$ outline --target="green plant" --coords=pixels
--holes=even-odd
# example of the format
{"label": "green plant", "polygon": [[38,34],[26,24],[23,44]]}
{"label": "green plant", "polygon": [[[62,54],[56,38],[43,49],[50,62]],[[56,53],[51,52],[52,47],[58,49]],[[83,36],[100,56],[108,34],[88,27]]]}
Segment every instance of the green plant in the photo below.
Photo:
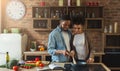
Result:
{"label": "green plant", "polygon": [[36,49],[36,43],[37,42],[33,41],[31,43],[31,49]]}

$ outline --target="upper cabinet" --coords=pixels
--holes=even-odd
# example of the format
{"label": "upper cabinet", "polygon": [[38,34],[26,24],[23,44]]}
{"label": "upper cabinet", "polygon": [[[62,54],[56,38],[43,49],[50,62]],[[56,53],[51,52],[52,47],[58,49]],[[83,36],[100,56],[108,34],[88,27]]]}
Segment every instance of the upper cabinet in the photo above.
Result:
{"label": "upper cabinet", "polygon": [[104,47],[107,48],[120,48],[120,34],[112,34],[106,33],[108,34],[104,34]]}
{"label": "upper cabinet", "polygon": [[62,15],[66,14],[70,15],[71,18],[73,15],[83,15],[85,18],[85,25],[86,23],[85,27],[87,27],[84,29],[89,30],[103,30],[103,20],[104,22],[103,15],[103,6],[54,6],[56,7],[52,6],[54,7],[32,7],[32,11],[33,23],[33,28],[37,31],[49,31],[55,28],[56,28],[57,25],[59,25],[59,19]]}
{"label": "upper cabinet", "polygon": [[86,10],[85,14],[86,18],[86,30],[103,30],[103,24],[104,20],[103,11],[103,6],[88,6],[84,8],[86,8],[85,12]]}

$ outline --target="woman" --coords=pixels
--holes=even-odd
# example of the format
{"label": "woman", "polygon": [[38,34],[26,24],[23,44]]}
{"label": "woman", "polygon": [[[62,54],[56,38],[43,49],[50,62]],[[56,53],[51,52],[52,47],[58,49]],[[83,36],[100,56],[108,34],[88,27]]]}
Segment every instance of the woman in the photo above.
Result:
{"label": "woman", "polygon": [[73,35],[73,36],[71,40],[71,46],[74,51],[73,54],[73,56],[71,52],[71,56],[72,55],[75,59],[77,63],[84,62],[90,63],[94,62],[92,51],[89,41],[88,37],[85,31],[84,30],[84,18],[79,16],[77,16],[73,18],[73,23],[72,21],[73,25],[73,29],[72,27]]}

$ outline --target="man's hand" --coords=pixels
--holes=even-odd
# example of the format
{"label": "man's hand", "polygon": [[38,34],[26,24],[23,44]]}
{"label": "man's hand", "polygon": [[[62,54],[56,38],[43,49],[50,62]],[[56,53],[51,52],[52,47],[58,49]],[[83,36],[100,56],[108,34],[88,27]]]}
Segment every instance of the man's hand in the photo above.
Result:
{"label": "man's hand", "polygon": [[69,56],[70,55],[68,51],[64,50],[58,50],[57,49],[56,54],[62,54],[66,56]]}
{"label": "man's hand", "polygon": [[66,56],[69,56],[69,52],[65,50],[62,50],[62,54]]}

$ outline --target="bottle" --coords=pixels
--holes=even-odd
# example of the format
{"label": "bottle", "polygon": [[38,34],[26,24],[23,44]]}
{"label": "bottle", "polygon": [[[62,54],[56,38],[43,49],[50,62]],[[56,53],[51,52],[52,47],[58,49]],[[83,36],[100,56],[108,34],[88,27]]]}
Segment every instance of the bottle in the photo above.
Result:
{"label": "bottle", "polygon": [[117,33],[117,29],[118,23],[116,21],[114,24],[114,33]]}
{"label": "bottle", "polygon": [[112,33],[112,25],[109,25],[109,33]]}
{"label": "bottle", "polygon": [[54,12],[52,10],[51,12],[51,18],[55,17],[54,16]]}
{"label": "bottle", "polygon": [[9,53],[10,52],[6,52],[6,63],[7,65],[10,59],[9,54]]}
{"label": "bottle", "polygon": [[47,18],[47,9],[45,9],[44,12],[44,18]]}
{"label": "bottle", "polygon": [[59,12],[60,11],[56,10],[56,17],[59,18]]}
{"label": "bottle", "polygon": [[63,6],[63,0],[59,0],[59,6]]}
{"label": "bottle", "polygon": [[107,27],[105,25],[104,32],[105,33],[107,33]]}
{"label": "bottle", "polygon": [[68,0],[68,6],[71,6],[71,0]]}
{"label": "bottle", "polygon": [[76,2],[77,6],[80,6],[80,0],[77,0]]}
{"label": "bottle", "polygon": [[39,17],[39,13],[37,12],[39,12],[37,7],[36,10],[35,17],[38,18]]}
{"label": "bottle", "polygon": [[95,18],[95,13],[92,13],[92,18]]}

